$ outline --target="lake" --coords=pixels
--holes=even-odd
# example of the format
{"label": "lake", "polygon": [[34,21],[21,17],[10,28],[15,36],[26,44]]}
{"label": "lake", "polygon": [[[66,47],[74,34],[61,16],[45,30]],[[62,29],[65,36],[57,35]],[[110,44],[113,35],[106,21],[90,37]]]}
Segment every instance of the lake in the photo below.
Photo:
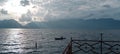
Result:
{"label": "lake", "polygon": [[[101,32],[104,33],[103,38],[103,40],[119,40],[120,36],[120,30],[69,30],[65,29],[67,30],[63,29],[0,29],[0,54],[3,54],[1,53],[6,54],[62,54],[62,53],[69,42],[71,37],[74,38],[79,39],[83,39],[98,40],[100,39],[100,34]],[[62,36],[66,38],[65,40],[54,40],[55,37],[60,37]],[[36,45],[37,42],[37,50],[35,46]]]}

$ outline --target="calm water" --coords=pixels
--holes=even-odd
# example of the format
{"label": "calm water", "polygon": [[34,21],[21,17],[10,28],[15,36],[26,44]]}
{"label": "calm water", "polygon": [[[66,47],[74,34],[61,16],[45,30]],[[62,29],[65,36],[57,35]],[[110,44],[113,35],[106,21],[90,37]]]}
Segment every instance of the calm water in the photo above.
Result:
{"label": "calm water", "polygon": [[[104,33],[103,39],[106,40],[119,40],[120,36],[120,30],[65,30],[49,29],[0,29],[0,54],[2,53],[9,54],[61,54],[68,43],[70,39],[70,37],[82,39],[96,39],[94,40],[98,39],[96,40],[100,39],[100,37],[99,33],[102,32]],[[60,37],[62,36],[68,38],[64,40],[59,40],[55,41],[54,38],[56,37]],[[39,43],[38,44],[38,48],[36,50],[35,46],[35,42]]]}

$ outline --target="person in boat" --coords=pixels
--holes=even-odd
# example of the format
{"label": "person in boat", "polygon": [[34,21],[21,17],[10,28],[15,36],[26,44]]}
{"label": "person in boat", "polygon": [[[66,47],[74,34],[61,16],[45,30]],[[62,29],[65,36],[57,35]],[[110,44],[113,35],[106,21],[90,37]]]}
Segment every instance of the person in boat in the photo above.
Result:
{"label": "person in boat", "polygon": [[63,39],[63,36],[61,36],[61,39]]}
{"label": "person in boat", "polygon": [[55,38],[55,40],[61,40],[66,39],[62,36],[59,38]]}

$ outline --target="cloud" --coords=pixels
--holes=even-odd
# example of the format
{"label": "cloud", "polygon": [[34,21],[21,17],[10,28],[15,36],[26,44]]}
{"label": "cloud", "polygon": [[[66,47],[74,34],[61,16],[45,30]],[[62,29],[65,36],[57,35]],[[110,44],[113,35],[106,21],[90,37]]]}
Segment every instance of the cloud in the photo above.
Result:
{"label": "cloud", "polygon": [[21,22],[28,22],[32,20],[30,16],[23,14],[21,18],[18,20]]}
{"label": "cloud", "polygon": [[9,0],[0,0],[0,6],[5,5],[3,4]]}
{"label": "cloud", "polygon": [[32,15],[30,11],[29,11],[25,14],[23,14],[19,20],[21,22],[28,22],[32,21]]}
{"label": "cloud", "polygon": [[[100,18],[109,18],[107,17],[111,18],[110,17],[114,19],[116,19],[120,18],[120,16],[117,16],[120,11],[120,9],[115,10],[117,9],[114,8],[120,8],[120,1],[118,0],[19,0],[19,1],[22,6],[17,5],[19,6],[14,5],[14,7],[23,7],[20,9],[20,10],[24,10],[24,9],[21,9],[23,8],[27,8],[26,9],[24,14],[22,14],[21,18],[18,19],[22,22],[27,22],[28,20],[28,22],[32,21],[33,16],[34,17],[37,18],[41,18],[47,20],[52,20],[65,19],[74,18],[87,19],[91,19],[95,18],[93,19]],[[29,10],[30,10],[27,14],[26,12],[27,12],[26,10],[28,9]],[[10,8],[8,8],[7,11],[12,11],[8,9]],[[22,11],[18,12],[20,13]],[[107,10],[112,10],[110,11]]]}
{"label": "cloud", "polygon": [[[75,18],[88,19],[88,18],[91,19],[93,18],[91,17],[96,18],[101,18],[99,17],[104,18],[105,18],[109,17],[110,19],[110,17],[115,19],[116,18],[110,15],[113,14],[118,11],[120,11],[120,10],[113,11],[116,9],[114,8],[119,8],[120,6],[120,2],[117,0],[73,0],[75,1],[71,0],[53,0],[49,5],[45,4],[47,5],[43,5],[46,7],[44,8],[49,10],[49,14],[47,15],[50,16],[46,18],[49,19],[50,19],[51,16],[51,20],[53,18],[57,19],[56,18],[60,19],[61,17],[61,19],[66,18],[64,19],[69,18],[67,19],[71,18]],[[113,12],[110,11],[111,14],[109,14],[107,10],[108,10],[111,9],[112,11]],[[98,11],[103,11],[107,13],[101,13]],[[54,13],[54,15],[50,15],[53,13]],[[105,15],[107,16],[102,16]]]}
{"label": "cloud", "polygon": [[[40,17],[45,18],[45,20],[49,20],[62,19],[76,18],[87,19],[92,19],[92,17],[94,18],[98,18],[102,16],[103,18],[103,13],[99,13],[102,11],[107,12],[107,10],[111,9],[118,8],[120,7],[120,2],[117,0],[21,0],[21,5],[24,6],[30,5],[31,2],[34,6],[32,8],[36,9],[37,8],[38,10],[36,14],[32,15],[29,17],[27,16],[29,15],[23,15],[21,19],[20,17],[21,21],[31,21],[32,17],[35,16],[39,18]],[[110,17],[111,16],[107,13],[104,13],[104,16]],[[114,12],[109,12],[112,13]],[[118,9],[117,11],[119,11]]]}
{"label": "cloud", "polygon": [[107,8],[111,8],[111,6],[109,5],[103,5],[103,7]]}
{"label": "cloud", "polygon": [[30,2],[27,0],[21,0],[20,3],[23,7],[24,6],[30,5]]}
{"label": "cloud", "polygon": [[8,14],[8,11],[3,9],[1,9],[0,12],[2,14]]}
{"label": "cloud", "polygon": [[[120,2],[117,0],[48,0],[50,1],[46,0],[39,0],[41,1],[35,0],[36,1],[31,3],[35,3],[33,4],[38,5],[38,7],[42,7],[44,10],[48,11],[48,12],[45,17],[46,20],[49,20],[54,19],[52,20],[57,19],[64,19],[69,18],[67,19],[72,18],[79,18],[83,19],[88,18],[90,17],[91,19],[91,17],[98,18],[98,17],[95,17],[94,14],[96,15],[97,11],[98,12],[102,10],[106,10],[107,12],[107,10],[120,7]],[[43,11],[39,9],[39,14],[36,15],[44,15],[45,11],[44,12]],[[100,17],[103,13],[99,13],[97,16],[99,16]],[[43,13],[41,14],[42,11]]]}
{"label": "cloud", "polygon": [[84,17],[81,18],[88,19],[93,19],[106,18],[112,18],[118,20],[120,20],[120,7],[116,8],[111,8],[107,9],[109,8],[106,9],[93,11],[85,12],[89,14]]}

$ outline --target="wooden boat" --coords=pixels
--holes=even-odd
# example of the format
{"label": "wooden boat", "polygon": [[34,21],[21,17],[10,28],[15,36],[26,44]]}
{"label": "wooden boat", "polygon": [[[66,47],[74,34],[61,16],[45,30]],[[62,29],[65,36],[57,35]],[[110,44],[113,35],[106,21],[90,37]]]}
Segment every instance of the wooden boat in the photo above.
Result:
{"label": "wooden boat", "polygon": [[56,40],[62,40],[67,38],[61,37],[57,38],[54,39]]}

